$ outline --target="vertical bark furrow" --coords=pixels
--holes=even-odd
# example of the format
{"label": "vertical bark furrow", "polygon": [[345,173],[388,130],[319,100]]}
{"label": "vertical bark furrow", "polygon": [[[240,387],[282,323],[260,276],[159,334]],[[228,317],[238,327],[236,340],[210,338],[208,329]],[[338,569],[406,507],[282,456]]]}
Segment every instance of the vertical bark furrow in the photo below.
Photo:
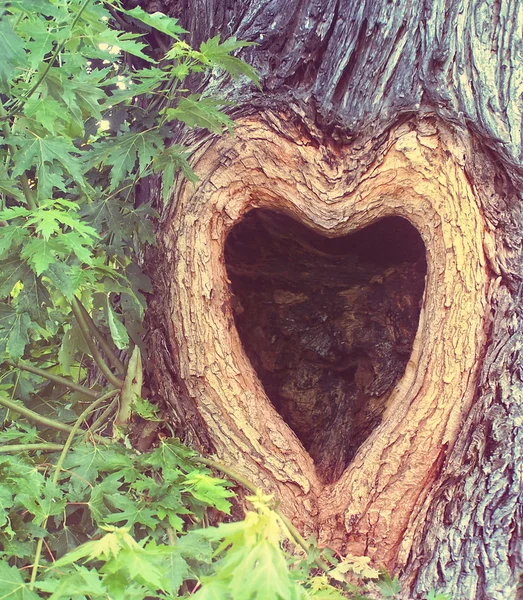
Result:
{"label": "vertical bark furrow", "polygon": [[[236,35],[259,45],[243,50],[242,55],[259,70],[268,95],[259,99],[255,88],[232,85],[224,79],[218,85],[223,92],[247,106],[254,101],[256,105],[279,108],[292,98],[302,112],[323,126],[335,125],[344,133],[371,135],[389,125],[401,114],[420,111],[424,105],[433,109],[444,119],[474,127],[502,157],[513,176],[523,181],[522,99],[523,73],[520,50],[523,43],[523,4],[517,0],[490,0],[483,2],[418,0],[395,2],[340,3],[335,0],[311,0],[297,3],[280,0],[259,0],[229,4],[224,0],[196,1],[180,12],[178,2],[164,0],[166,10],[178,11],[195,44],[218,32],[223,36]],[[306,63],[314,63],[314,69],[303,69]]]}
{"label": "vertical bark furrow", "polygon": [[[487,353],[480,388],[486,390],[476,401],[440,478],[423,523],[424,531],[412,549],[408,575],[416,578],[415,591],[421,594],[433,589],[447,590],[453,597],[466,599],[485,598],[496,600],[514,599],[519,574],[523,571],[523,529],[521,515],[523,501],[523,430],[519,424],[523,423],[523,388],[519,371],[523,360],[521,331],[522,315],[514,312],[515,302],[505,288],[501,288],[494,301],[495,313],[492,335],[499,343],[491,345]],[[513,331],[507,335],[507,326]]]}

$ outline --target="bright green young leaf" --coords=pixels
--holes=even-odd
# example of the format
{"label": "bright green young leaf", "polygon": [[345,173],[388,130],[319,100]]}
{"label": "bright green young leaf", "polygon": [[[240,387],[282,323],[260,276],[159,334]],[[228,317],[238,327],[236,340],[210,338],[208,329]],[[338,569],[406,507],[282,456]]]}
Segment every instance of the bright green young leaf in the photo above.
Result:
{"label": "bright green young leaf", "polygon": [[53,569],[51,572],[51,577],[47,577],[44,581],[36,583],[37,589],[48,593],[52,593],[50,599],[55,600],[68,600],[71,598],[79,598],[86,597],[92,600],[105,600],[108,596],[108,590],[102,581],[102,577],[96,569],[89,569],[83,566],[78,565],[74,565],[74,569],[70,574],[65,574],[63,569],[53,577]]}
{"label": "bright green young leaf", "polygon": [[185,484],[193,496],[205,503],[218,509],[229,515],[230,507],[230,503],[227,499],[235,494],[226,488],[227,482],[221,479],[207,475],[198,471],[194,471],[187,475]]}
{"label": "bright green young leaf", "polygon": [[141,7],[137,6],[131,10],[121,10],[126,14],[131,16],[148,25],[154,29],[171,37],[177,39],[179,35],[186,33],[188,32],[177,24],[177,19],[169,17],[160,12],[150,13],[144,11]]}

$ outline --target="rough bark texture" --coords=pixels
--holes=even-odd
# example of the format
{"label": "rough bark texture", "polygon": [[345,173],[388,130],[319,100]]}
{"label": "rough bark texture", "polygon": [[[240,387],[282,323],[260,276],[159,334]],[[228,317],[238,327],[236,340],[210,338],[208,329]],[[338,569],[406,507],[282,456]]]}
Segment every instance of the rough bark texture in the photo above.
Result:
{"label": "rough bark texture", "polygon": [[[268,0],[165,2],[154,5],[180,17],[196,42],[218,33],[259,42],[244,54],[261,72],[264,96],[243,81],[233,85],[218,75],[206,85],[211,93],[219,90],[237,101],[241,124],[235,139],[201,139],[195,164],[202,181],[194,188],[180,183],[173,194],[172,208],[165,213],[154,275],[157,291],[150,316],[158,395],[172,405],[175,423],[196,446],[216,454],[280,496],[284,508],[304,531],[315,531],[321,540],[401,569],[415,599],[432,587],[445,590],[455,598],[502,599],[514,597],[517,577],[522,570],[523,390],[521,381],[522,281],[521,229],[522,143],[521,59],[523,4],[515,0],[488,1],[343,3],[339,0]],[[278,210],[330,238],[347,234],[388,215],[408,219],[418,230],[426,247],[427,277],[417,333],[404,374],[385,401],[382,419],[360,446],[340,478],[326,486],[318,476],[313,460],[270,402],[242,346],[235,323],[235,305],[224,262],[224,246],[229,231],[253,208]]]}

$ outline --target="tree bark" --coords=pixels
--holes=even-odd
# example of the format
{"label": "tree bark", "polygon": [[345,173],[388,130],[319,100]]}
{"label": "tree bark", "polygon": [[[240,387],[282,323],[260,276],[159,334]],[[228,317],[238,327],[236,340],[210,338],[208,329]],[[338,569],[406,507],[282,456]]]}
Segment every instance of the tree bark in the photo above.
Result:
{"label": "tree bark", "polygon": [[[522,35],[523,4],[515,2],[448,2],[344,3],[333,0],[224,2],[164,2],[163,9],[182,18],[195,43],[217,33],[258,42],[243,55],[261,71],[264,94],[242,81],[234,84],[218,74],[206,83],[209,93],[220,92],[237,103],[238,126],[234,137],[196,136],[194,167],[201,180],[195,185],[179,181],[162,216],[158,247],[147,256],[155,287],[149,313],[150,379],[157,396],[170,407],[174,430],[199,449],[213,454],[277,496],[283,509],[304,533],[315,533],[321,543],[354,554],[364,554],[402,576],[408,598],[420,598],[433,587],[458,598],[499,599],[515,597],[517,578],[523,570],[521,539],[522,460],[521,309],[521,72],[516,63]],[[423,242],[426,271],[422,296],[411,286],[401,301],[399,288],[420,269],[402,260],[383,266],[352,251],[349,258],[317,235],[333,240],[360,231],[387,218],[402,218],[416,229]],[[239,233],[241,225],[261,216],[265,219],[267,250],[260,255]],[[300,225],[288,225],[293,235],[281,236],[282,214],[312,230],[302,235]],[[294,268],[284,265],[284,253],[294,258]],[[370,298],[384,297],[370,313]],[[411,327],[403,327],[407,302]],[[281,251],[268,250],[275,240]],[[330,276],[338,268],[341,282]]]}

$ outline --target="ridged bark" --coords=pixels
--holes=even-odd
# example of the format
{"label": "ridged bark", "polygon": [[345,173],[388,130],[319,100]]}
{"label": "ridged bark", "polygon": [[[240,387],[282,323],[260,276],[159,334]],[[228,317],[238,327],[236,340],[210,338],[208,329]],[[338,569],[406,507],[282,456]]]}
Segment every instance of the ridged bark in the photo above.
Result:
{"label": "ridged bark", "polygon": [[[163,217],[159,249],[150,258],[156,291],[150,314],[153,387],[172,407],[175,426],[195,445],[222,458],[265,487],[278,493],[283,507],[304,531],[316,531],[321,541],[355,553],[365,553],[401,572],[415,599],[431,588],[443,589],[455,598],[502,599],[514,597],[518,575],[523,571],[521,506],[522,502],[523,390],[521,380],[522,312],[521,197],[522,175],[522,83],[523,3],[515,1],[389,2],[344,3],[339,0],[264,0],[167,2],[150,4],[180,18],[196,43],[217,34],[258,42],[242,55],[261,72],[263,94],[242,80],[233,84],[218,74],[206,83],[209,94],[219,91],[237,103],[234,112],[241,122],[235,138],[200,138],[195,167],[202,180],[197,185],[179,184]],[[235,306],[224,263],[225,236],[252,207],[283,211],[320,233],[334,237],[365,226],[382,216],[402,216],[420,232],[426,248],[427,278],[419,326],[407,369],[387,401],[383,419],[361,446],[340,479],[326,487],[318,480],[313,462],[297,438],[274,409],[242,347],[234,321]]]}

